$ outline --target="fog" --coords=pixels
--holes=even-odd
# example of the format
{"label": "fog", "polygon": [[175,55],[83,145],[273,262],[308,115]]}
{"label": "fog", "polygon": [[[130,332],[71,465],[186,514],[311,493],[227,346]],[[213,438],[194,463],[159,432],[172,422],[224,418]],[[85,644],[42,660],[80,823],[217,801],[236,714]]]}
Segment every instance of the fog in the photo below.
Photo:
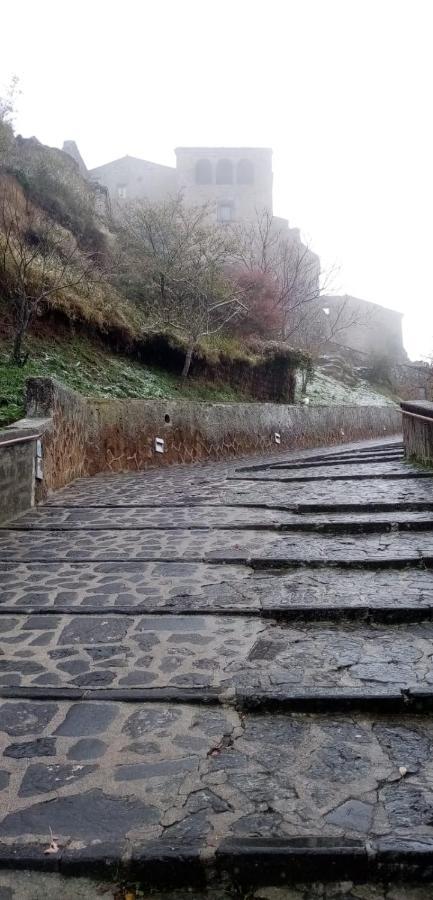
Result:
{"label": "fog", "polygon": [[178,145],[220,145],[271,146],[274,151],[274,212],[300,228],[326,266],[339,265],[333,292],[353,294],[404,312],[405,345],[412,359],[433,352],[433,306],[431,294],[431,216],[433,205],[431,103],[433,64],[431,49],[433,6],[429,0],[239,0],[159,0],[158,4],[132,0],[64,3],[26,0],[2,10],[3,47],[0,62],[0,87],[4,87],[14,73],[20,80],[16,129],[26,136],[36,135],[42,142],[61,147],[64,139],[75,139],[89,168],[127,154],[174,165],[173,148]]}

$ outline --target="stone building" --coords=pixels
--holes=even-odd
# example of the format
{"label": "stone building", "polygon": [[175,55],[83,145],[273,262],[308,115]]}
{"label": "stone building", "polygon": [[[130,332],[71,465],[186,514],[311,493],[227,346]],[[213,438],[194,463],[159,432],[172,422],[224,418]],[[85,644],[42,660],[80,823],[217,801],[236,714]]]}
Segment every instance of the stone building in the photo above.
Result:
{"label": "stone building", "polygon": [[319,297],[320,259],[302,243],[299,229],[289,227],[288,220],[273,216],[273,188],[272,149],[260,147],[180,147],[175,149],[176,166],[166,166],[128,155],[90,170],[86,169],[75,142],[67,141],[62,149],[73,157],[80,168],[94,184],[107,191],[113,205],[135,199],[160,201],[182,195],[186,203],[192,206],[209,204],[209,215],[221,224],[252,223],[265,211],[272,219],[272,226],[303,261],[307,294],[318,299],[313,302],[320,304],[320,311],[326,308],[330,321],[344,305],[347,327],[339,332],[334,344],[354,355],[384,355],[399,361],[406,358],[402,338],[402,314],[358,298],[335,296]]}
{"label": "stone building", "polygon": [[[161,200],[181,194],[188,205],[198,205],[209,204],[216,219],[221,223],[251,221],[263,210],[273,213],[272,187],[273,183],[272,162],[272,151],[267,148],[227,148],[179,147],[175,150],[177,166],[171,167],[128,156],[89,170],[89,177],[108,188],[112,202],[145,198],[152,200]],[[66,142],[63,148],[77,160],[81,158],[74,142]],[[284,227],[285,220],[281,220],[281,226]]]}
{"label": "stone building", "polygon": [[158,164],[130,156],[126,156],[90,170],[88,174],[90,179],[103,185],[108,189],[112,203],[136,199],[147,199],[151,201],[159,201],[178,194],[177,172],[175,168]]}
{"label": "stone building", "polygon": [[260,212],[266,211],[272,216],[273,206],[272,188],[273,184],[272,161],[272,150],[265,148],[204,148],[178,147],[175,152],[178,189],[188,204],[196,206],[209,203],[214,210],[218,222],[234,222],[253,221]]}
{"label": "stone building", "polygon": [[[332,332],[333,322],[337,322],[337,329],[335,337],[330,339],[341,349],[348,351],[349,355],[357,355],[360,361],[366,357],[383,357],[400,363],[408,358],[403,345],[402,324],[403,314],[399,312],[365,300],[347,295],[322,295],[320,299],[320,304],[330,323],[330,332]],[[338,327],[338,316],[342,327]]]}

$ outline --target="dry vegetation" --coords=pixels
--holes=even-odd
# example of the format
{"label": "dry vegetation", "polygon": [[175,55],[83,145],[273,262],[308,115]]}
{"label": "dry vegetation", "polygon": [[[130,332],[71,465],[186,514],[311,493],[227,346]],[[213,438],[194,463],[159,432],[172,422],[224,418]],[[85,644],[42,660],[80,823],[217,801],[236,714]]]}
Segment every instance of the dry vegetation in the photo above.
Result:
{"label": "dry vegetation", "polygon": [[[130,357],[134,365],[152,365],[171,373],[170,377],[189,376],[203,383],[212,382],[220,394],[247,398],[256,372],[270,366],[280,370],[310,369],[307,355],[289,346],[286,335],[294,331],[295,311],[309,309],[316,289],[310,276],[311,256],[290,255],[267,229],[259,222],[260,261],[253,265],[252,230],[226,229],[211,224],[207,207],[186,210],[180,197],[162,204],[137,203],[124,208],[122,217],[113,217],[106,191],[83,177],[75,161],[62,151],[13,135],[13,89],[10,96],[0,101],[0,299],[1,405],[19,406],[16,391],[23,379],[14,369],[22,368],[22,377],[36,361],[37,341],[53,335],[61,322],[78,335],[93,339],[101,347]],[[145,397],[152,379],[139,387]],[[293,374],[292,386],[282,400],[293,396]]]}

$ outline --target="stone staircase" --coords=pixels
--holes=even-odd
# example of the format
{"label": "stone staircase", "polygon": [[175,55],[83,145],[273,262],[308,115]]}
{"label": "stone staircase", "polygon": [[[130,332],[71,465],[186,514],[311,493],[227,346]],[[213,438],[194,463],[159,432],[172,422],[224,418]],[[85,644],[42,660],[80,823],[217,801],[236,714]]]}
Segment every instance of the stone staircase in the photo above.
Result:
{"label": "stone staircase", "polygon": [[104,883],[109,897],[145,896],[157,888],[170,898],[247,896],[265,900],[367,900],[426,900],[433,893],[433,484],[430,470],[406,464],[398,438],[276,457],[79,480],[0,529],[0,734],[2,807],[0,827],[0,897],[15,897],[100,896],[90,877]]}

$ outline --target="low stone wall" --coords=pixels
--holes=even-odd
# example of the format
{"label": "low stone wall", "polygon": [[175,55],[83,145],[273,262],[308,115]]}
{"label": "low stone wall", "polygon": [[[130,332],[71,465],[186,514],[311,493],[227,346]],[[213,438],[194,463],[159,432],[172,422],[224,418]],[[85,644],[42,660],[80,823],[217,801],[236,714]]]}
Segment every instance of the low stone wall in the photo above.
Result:
{"label": "low stone wall", "polygon": [[[86,399],[48,378],[34,378],[27,382],[27,407],[29,415],[49,417],[51,422],[44,435],[44,478],[37,490],[37,499],[77,477],[104,471],[120,472],[209,459],[219,459],[257,453],[266,455],[283,449],[304,448],[398,433],[401,428],[401,415],[397,406],[376,407],[304,407],[264,403],[209,403],[163,400],[102,400]],[[163,440],[163,452],[157,452],[156,439]]]}
{"label": "low stone wall", "polygon": [[46,426],[46,422],[22,420],[21,422],[3,429],[0,433],[0,524],[13,518],[33,505],[35,500],[35,490],[37,479],[42,473],[42,462],[38,460],[39,440]]}
{"label": "low stone wall", "polygon": [[433,465],[433,402],[425,401],[421,403],[411,402],[403,402],[401,405],[403,416],[403,439],[406,457],[429,465]]}

